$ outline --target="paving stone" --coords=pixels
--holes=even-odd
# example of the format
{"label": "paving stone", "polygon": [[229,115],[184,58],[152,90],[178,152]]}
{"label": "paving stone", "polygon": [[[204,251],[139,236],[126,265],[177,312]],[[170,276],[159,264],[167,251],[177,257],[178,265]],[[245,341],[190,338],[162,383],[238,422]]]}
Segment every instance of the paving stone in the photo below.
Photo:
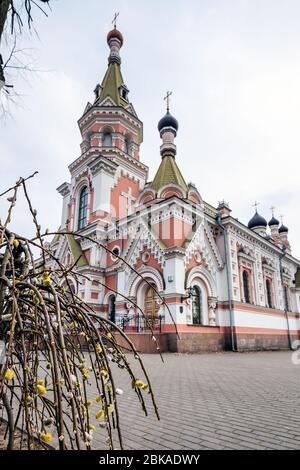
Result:
{"label": "paving stone", "polygon": [[[292,365],[290,352],[286,351],[272,352],[200,354],[165,354],[165,364],[155,355],[143,355],[143,361],[151,379],[160,413],[162,419],[158,422],[151,408],[149,397],[145,395],[149,410],[149,417],[144,416],[130,386],[130,381],[125,374],[115,369],[115,384],[124,390],[124,394],[118,399],[124,447],[132,449],[160,449],[164,450],[181,449],[300,449],[299,366]],[[104,440],[95,440],[100,449],[105,448]],[[133,356],[130,361],[132,366],[136,366]]]}

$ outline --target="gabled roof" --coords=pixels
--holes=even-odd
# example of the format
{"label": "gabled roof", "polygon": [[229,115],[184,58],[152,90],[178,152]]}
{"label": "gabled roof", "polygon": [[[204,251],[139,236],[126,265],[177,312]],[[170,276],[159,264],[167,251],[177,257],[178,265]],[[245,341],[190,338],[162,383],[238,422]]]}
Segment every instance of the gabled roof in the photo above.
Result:
{"label": "gabled roof", "polygon": [[[61,238],[64,245],[64,243],[65,239],[68,243],[68,245],[74,261],[74,264],[77,260],[76,266],[79,267],[83,267],[88,265],[88,262],[84,253],[81,248],[80,244],[75,240],[74,235],[70,234],[62,235],[64,234],[57,233],[51,242],[51,245],[53,245],[59,241]],[[61,244],[60,244],[61,248],[63,245]]]}
{"label": "gabled roof", "polygon": [[70,248],[74,261],[74,262],[78,261],[77,262],[76,266],[79,267],[87,266],[88,262],[85,255],[82,250],[79,244],[75,239],[73,235],[67,234],[67,238]]}
{"label": "gabled roof", "polygon": [[188,191],[188,187],[185,181],[172,153],[168,154],[168,153],[163,156],[161,163],[157,172],[150,186],[153,190],[157,191],[164,186],[170,184],[175,184],[181,187],[184,191]]}

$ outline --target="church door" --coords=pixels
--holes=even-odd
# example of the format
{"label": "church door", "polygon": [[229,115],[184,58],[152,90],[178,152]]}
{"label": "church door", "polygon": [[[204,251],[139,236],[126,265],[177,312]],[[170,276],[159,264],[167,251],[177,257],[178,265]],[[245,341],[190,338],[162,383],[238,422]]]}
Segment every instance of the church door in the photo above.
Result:
{"label": "church door", "polygon": [[155,290],[151,287],[148,287],[148,288],[145,295],[144,310],[144,315],[148,318],[148,322],[150,322],[153,328],[156,321],[156,316],[158,320],[158,315],[157,315],[159,308],[159,306],[156,301],[156,294]]}

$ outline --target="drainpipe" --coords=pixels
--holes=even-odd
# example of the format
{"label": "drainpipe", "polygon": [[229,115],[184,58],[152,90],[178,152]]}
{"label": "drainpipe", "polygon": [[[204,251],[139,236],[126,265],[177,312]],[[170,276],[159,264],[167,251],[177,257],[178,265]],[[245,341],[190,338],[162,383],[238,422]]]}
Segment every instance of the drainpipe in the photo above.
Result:
{"label": "drainpipe", "polygon": [[216,220],[218,225],[222,230],[224,234],[224,238],[225,260],[226,271],[227,283],[228,299],[229,305],[230,327],[231,347],[232,351],[237,351],[235,344],[236,343],[235,338],[234,330],[233,315],[232,300],[231,279],[229,267],[228,244],[228,233],[226,228],[222,223],[220,214],[218,214]]}
{"label": "drainpipe", "polygon": [[286,248],[284,245],[282,248],[282,252],[279,257],[280,269],[281,282],[282,286],[284,301],[284,311],[287,325],[288,339],[289,349],[293,350],[291,337],[289,321],[288,312],[288,307],[287,296],[285,292],[285,290],[283,278],[283,271],[282,260],[286,255]]}

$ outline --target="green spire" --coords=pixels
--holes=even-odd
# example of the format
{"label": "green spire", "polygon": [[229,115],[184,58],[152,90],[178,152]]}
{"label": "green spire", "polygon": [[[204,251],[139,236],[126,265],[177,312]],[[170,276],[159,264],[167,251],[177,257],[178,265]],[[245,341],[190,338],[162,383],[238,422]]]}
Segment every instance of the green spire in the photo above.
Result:
{"label": "green spire", "polygon": [[119,64],[115,62],[111,62],[109,65],[101,85],[100,102],[102,102],[105,98],[110,97],[114,101],[117,106],[121,106],[123,107],[128,106],[128,102],[121,97],[121,92],[120,88],[121,86],[125,87],[124,82]]}
{"label": "green spire", "polygon": [[181,187],[184,191],[188,191],[188,187],[175,160],[174,153],[170,152],[166,152],[163,156],[161,163],[157,172],[151,184],[152,189],[157,192],[164,186],[168,184],[175,184]]}

